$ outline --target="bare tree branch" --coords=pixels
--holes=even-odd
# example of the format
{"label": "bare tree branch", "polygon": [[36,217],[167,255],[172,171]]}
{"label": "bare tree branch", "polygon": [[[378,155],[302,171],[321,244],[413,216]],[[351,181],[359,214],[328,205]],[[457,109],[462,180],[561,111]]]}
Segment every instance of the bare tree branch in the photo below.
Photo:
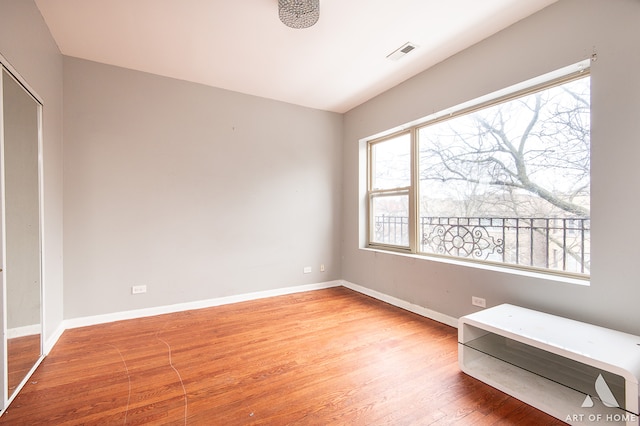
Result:
{"label": "bare tree branch", "polygon": [[[568,214],[588,217],[590,213],[588,204],[589,174],[590,169],[589,148],[588,97],[564,85],[561,90],[552,94],[539,92],[510,105],[500,104],[472,115],[466,126],[453,125],[434,127],[438,132],[429,142],[429,148],[420,152],[428,167],[421,168],[421,180],[435,179],[442,182],[451,181],[482,184],[527,191]],[[475,188],[475,197],[481,196]]]}

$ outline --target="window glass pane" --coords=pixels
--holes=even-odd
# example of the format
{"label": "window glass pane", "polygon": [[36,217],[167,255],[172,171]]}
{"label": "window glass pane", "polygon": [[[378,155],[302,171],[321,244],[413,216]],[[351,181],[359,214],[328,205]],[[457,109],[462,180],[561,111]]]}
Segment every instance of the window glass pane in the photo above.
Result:
{"label": "window glass pane", "polygon": [[385,195],[373,196],[371,202],[372,216],[371,243],[386,244],[409,247],[408,198],[408,194],[400,195]]}
{"label": "window glass pane", "polygon": [[590,78],[586,77],[418,129],[419,171],[419,251],[588,274],[590,266]]}
{"label": "window glass pane", "polygon": [[403,134],[371,145],[372,173],[372,189],[375,190],[408,187],[410,184],[411,174],[410,167],[411,162],[410,155],[410,134]]}

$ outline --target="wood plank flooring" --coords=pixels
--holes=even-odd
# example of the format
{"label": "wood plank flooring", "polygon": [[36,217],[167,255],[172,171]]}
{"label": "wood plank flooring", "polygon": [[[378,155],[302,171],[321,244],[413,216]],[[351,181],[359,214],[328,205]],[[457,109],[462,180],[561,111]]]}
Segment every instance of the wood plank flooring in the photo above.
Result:
{"label": "wood plank flooring", "polygon": [[22,382],[24,378],[31,370],[40,357],[41,352],[40,343],[40,334],[8,339],[7,342],[8,375],[8,386],[9,394],[12,394],[18,385]]}
{"label": "wood plank flooring", "polygon": [[121,425],[125,424],[184,425],[559,425],[563,423],[460,372],[457,363],[457,330],[340,287],[223,306],[68,330],[0,419],[0,424],[57,425]]}

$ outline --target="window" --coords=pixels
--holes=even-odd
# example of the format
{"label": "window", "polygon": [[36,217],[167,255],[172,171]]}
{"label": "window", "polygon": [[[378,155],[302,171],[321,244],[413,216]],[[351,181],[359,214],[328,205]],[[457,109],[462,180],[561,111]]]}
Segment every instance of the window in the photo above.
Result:
{"label": "window", "polygon": [[403,133],[389,138],[373,142],[369,144],[370,176],[370,243],[379,244],[409,249],[409,201],[411,193],[411,160],[412,143],[410,133]]}
{"label": "window", "polygon": [[368,162],[369,246],[427,255],[446,256],[570,274],[588,275],[590,271],[590,76],[584,68],[577,72],[470,107],[436,117],[396,134],[368,141]]}

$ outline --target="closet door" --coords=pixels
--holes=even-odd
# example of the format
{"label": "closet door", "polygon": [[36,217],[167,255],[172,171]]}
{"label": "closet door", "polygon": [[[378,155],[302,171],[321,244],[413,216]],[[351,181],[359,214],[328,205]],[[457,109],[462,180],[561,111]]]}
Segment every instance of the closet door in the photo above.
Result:
{"label": "closet door", "polygon": [[41,104],[3,67],[1,79],[2,106],[0,163],[2,180],[2,253],[3,309],[4,346],[3,379],[4,403],[10,400],[24,383],[37,364],[42,354],[41,329],[41,296],[42,292],[40,176],[40,128]]}

